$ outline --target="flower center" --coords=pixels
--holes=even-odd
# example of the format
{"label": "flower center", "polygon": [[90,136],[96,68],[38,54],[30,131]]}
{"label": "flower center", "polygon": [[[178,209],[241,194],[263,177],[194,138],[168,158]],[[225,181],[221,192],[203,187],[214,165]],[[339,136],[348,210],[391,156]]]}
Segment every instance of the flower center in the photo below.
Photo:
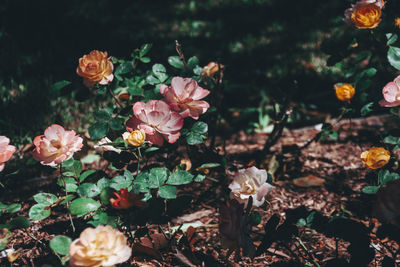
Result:
{"label": "flower center", "polygon": [[243,185],[242,189],[241,194],[250,195],[254,195],[256,192],[255,186],[253,182],[248,180],[246,180],[246,181]]}

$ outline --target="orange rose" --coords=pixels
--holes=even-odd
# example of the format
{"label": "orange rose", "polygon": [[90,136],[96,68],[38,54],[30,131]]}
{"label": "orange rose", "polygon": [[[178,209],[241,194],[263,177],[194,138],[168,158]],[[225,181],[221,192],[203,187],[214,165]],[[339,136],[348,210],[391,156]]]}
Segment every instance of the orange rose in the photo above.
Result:
{"label": "orange rose", "polygon": [[215,62],[210,62],[205,66],[203,67],[203,71],[202,75],[210,77],[219,72],[219,67],[220,65],[221,71],[224,69],[224,65],[220,64],[219,65]]}
{"label": "orange rose", "polygon": [[348,101],[353,97],[355,93],[355,89],[351,84],[345,83],[342,84],[340,83],[336,84],[335,83],[334,87],[336,91],[336,97],[341,101]]}
{"label": "orange rose", "polygon": [[397,17],[395,20],[395,26],[399,28],[400,28],[400,17]]}
{"label": "orange rose", "polygon": [[89,55],[85,55],[79,59],[79,65],[76,70],[78,75],[83,77],[85,86],[91,87],[98,83],[102,85],[105,85],[109,83],[113,80],[113,65],[109,57],[107,57],[107,52],[103,52],[96,50],[92,50]]}
{"label": "orange rose", "polygon": [[381,168],[389,162],[390,158],[390,152],[385,149],[382,147],[373,147],[368,150],[369,151],[364,151],[361,155],[362,162],[369,168],[372,169],[377,169]]}
{"label": "orange rose", "polygon": [[360,29],[371,29],[377,27],[381,21],[382,9],[385,3],[381,0],[376,1],[372,0],[361,0],[354,5],[350,8],[345,11],[345,21],[350,24],[351,24]]}

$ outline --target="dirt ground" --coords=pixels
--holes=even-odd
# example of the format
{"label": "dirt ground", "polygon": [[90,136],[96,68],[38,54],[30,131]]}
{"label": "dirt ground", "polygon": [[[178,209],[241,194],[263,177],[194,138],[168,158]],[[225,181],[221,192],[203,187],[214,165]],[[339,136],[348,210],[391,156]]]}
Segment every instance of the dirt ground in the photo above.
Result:
{"label": "dirt ground", "polygon": [[[353,220],[361,223],[371,230],[370,237],[371,246],[375,251],[375,258],[368,266],[380,266],[384,256],[398,250],[399,246],[396,242],[386,239],[381,240],[374,233],[377,223],[371,219],[371,209],[375,197],[361,193],[361,189],[376,178],[376,172],[367,169],[360,160],[360,154],[372,145],[381,143],[381,138],[378,133],[384,130],[398,131],[399,119],[392,116],[377,116],[373,117],[340,121],[336,127],[339,133],[338,140],[326,140],[309,144],[305,149],[295,149],[304,145],[319,132],[319,125],[292,130],[286,130],[277,144],[272,147],[274,157],[268,156],[262,163],[263,167],[276,170],[274,174],[274,189],[269,197],[269,204],[266,209],[257,209],[262,215],[262,222],[252,228],[253,232],[252,236],[256,245],[261,243],[261,236],[265,233],[263,225],[276,213],[283,223],[288,211],[301,207],[308,212],[313,210],[326,217],[343,211]],[[207,180],[184,190],[180,194],[194,196],[192,201],[184,211],[173,219],[170,227],[177,226],[183,223],[196,223],[197,242],[193,253],[201,253],[206,260],[204,266],[285,266],[277,263],[298,266],[289,262],[294,260],[310,266],[323,266],[338,255],[341,259],[349,259],[348,247],[350,242],[327,236],[311,228],[300,226],[299,239],[285,245],[280,242],[274,242],[267,252],[253,259],[232,254],[228,258],[228,250],[222,247],[218,230],[219,214],[219,206],[225,201],[223,192],[227,182],[218,182],[221,173],[213,172],[209,175],[218,181]],[[62,210],[55,209],[50,217],[40,222],[32,222],[28,229],[14,230],[7,246],[21,253],[19,258],[10,265],[6,257],[0,258],[0,266],[60,266],[60,262],[47,246],[54,235],[63,234],[70,236],[77,236],[71,232],[68,219]],[[263,134],[250,135],[240,132],[225,141],[226,159],[228,163],[226,174],[228,178],[235,170],[254,164],[254,153],[262,148],[267,136]],[[6,203],[18,201],[24,205],[18,215],[27,216],[28,211],[33,202],[32,195],[42,190],[46,192],[53,187],[47,178],[29,178],[26,183],[22,184],[18,193],[2,191],[1,201]],[[157,259],[148,255],[141,254],[134,257],[130,266],[197,266],[192,263],[186,262],[177,253],[164,247],[160,249],[161,257]],[[296,185],[293,180],[300,177],[319,178],[324,181],[315,187],[304,184]],[[87,227],[78,218],[75,222],[78,229]],[[222,155],[222,140],[218,138],[216,144]],[[158,231],[154,224],[150,229],[154,232]],[[167,231],[168,225],[163,223],[162,228]]]}

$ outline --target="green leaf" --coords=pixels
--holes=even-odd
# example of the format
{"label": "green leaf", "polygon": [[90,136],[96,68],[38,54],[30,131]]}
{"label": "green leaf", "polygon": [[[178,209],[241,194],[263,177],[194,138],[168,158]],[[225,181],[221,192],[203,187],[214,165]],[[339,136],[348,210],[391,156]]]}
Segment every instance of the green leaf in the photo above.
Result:
{"label": "green leaf", "polygon": [[161,64],[154,64],[152,68],[152,70],[154,74],[159,80],[161,83],[168,79],[168,75],[166,74],[166,70],[164,66]]}
{"label": "green leaf", "polygon": [[130,177],[122,176],[117,176],[113,178],[112,177],[110,187],[116,189],[114,190],[119,190],[125,188],[129,188],[132,184],[133,177],[132,180]]}
{"label": "green leaf", "polygon": [[388,40],[386,44],[389,46],[396,42],[398,38],[398,35],[396,34],[391,33],[387,33],[386,35],[387,39]]}
{"label": "green leaf", "polygon": [[104,122],[97,122],[89,128],[89,134],[91,139],[93,140],[97,140],[102,138],[106,136],[108,132],[108,123]]}
{"label": "green leaf", "polygon": [[111,185],[111,180],[107,178],[101,178],[101,179],[97,181],[97,186],[100,191],[102,191],[104,188],[109,187],[110,183]]}
{"label": "green leaf", "polygon": [[98,121],[102,122],[109,121],[112,117],[112,110],[108,108],[105,108],[95,112],[94,114],[94,118]]}
{"label": "green leaf", "polygon": [[372,110],[374,103],[375,102],[370,102],[366,104],[361,108],[361,116],[365,116],[371,112],[372,112],[373,108]]}
{"label": "green leaf", "polygon": [[182,170],[178,170],[170,175],[168,179],[167,184],[172,185],[179,185],[188,184],[192,182],[193,180],[194,175],[193,175],[186,171]]}
{"label": "green leaf", "polygon": [[385,137],[383,141],[385,142],[383,143],[395,145],[399,143],[400,139],[400,138],[399,138],[389,135],[390,136]]}
{"label": "green leaf", "polygon": [[[67,191],[68,192],[76,192],[77,187],[77,183],[74,178],[70,178],[66,177],[68,178],[64,178],[64,180],[62,178],[59,178],[58,183],[58,185],[64,188],[66,185]],[[64,186],[64,182],[65,181],[65,184]]]}
{"label": "green leaf", "polygon": [[73,215],[82,216],[90,212],[96,211],[101,205],[100,203],[90,198],[79,198],[72,201],[69,208],[71,214]]}
{"label": "green leaf", "polygon": [[193,70],[194,74],[200,76],[203,72],[203,68],[199,66],[196,66]]}
{"label": "green leaf", "polygon": [[100,194],[100,191],[96,185],[91,183],[83,183],[78,187],[76,192],[82,197],[87,197],[91,198]]}
{"label": "green leaf", "polygon": [[202,164],[199,168],[200,169],[206,169],[215,168],[221,166],[219,163],[204,163],[206,164]]}
{"label": "green leaf", "polygon": [[52,89],[58,93],[59,93],[60,90],[67,86],[71,84],[71,82],[70,81],[62,80],[57,82],[52,85]]}
{"label": "green leaf", "polygon": [[168,59],[168,63],[172,66],[179,69],[183,69],[184,67],[184,65],[180,57],[178,56],[170,56]]}
{"label": "green leaf", "polygon": [[150,147],[145,150],[144,152],[147,153],[159,150],[159,148],[154,146],[155,147]]}
{"label": "green leaf", "polygon": [[114,195],[113,193],[116,191],[112,188],[110,187],[106,187],[101,191],[100,196],[100,200],[103,204],[107,205],[111,202],[109,201]]}
{"label": "green leaf", "polygon": [[100,95],[103,95],[107,93],[107,87],[105,86],[101,86],[97,89],[97,93]]}
{"label": "green leaf", "polygon": [[33,196],[33,197],[36,202],[40,204],[47,205],[47,206],[51,205],[57,201],[58,199],[58,197],[53,194],[47,193],[39,193]]}
{"label": "green leaf", "polygon": [[15,229],[28,228],[30,226],[30,222],[29,219],[23,216],[18,216],[11,220],[12,221],[8,224],[12,227],[9,228]]}
{"label": "green leaf", "polygon": [[124,120],[125,119],[121,118],[116,117],[118,118],[113,118],[109,123],[109,127],[113,130],[119,131],[125,129],[124,124],[123,126],[124,122]]}
{"label": "green leaf", "polygon": [[141,56],[140,61],[144,63],[149,63],[151,61],[149,57],[142,57]]}
{"label": "green leaf", "polygon": [[146,43],[147,44],[143,44],[140,49],[139,55],[141,56],[139,57],[142,57],[147,54],[152,47],[152,44]]}
{"label": "green leaf", "polygon": [[207,177],[205,175],[199,174],[194,178],[195,183],[196,182],[201,182]]}
{"label": "green leaf", "polygon": [[82,182],[88,177],[93,174],[96,173],[96,170],[88,170],[84,172],[79,176],[79,181]]}
{"label": "green leaf", "polygon": [[207,133],[208,129],[208,127],[207,123],[199,121],[197,122],[193,125],[191,129],[192,131],[200,134],[204,134]]}
{"label": "green leaf", "polygon": [[149,173],[148,180],[148,184],[149,188],[157,188],[163,185],[167,179],[168,175],[168,170],[165,168],[152,168]]}
{"label": "green leaf", "polygon": [[174,199],[176,198],[177,190],[175,186],[169,185],[165,185],[161,187],[160,187],[158,191],[159,196],[166,199]]}
{"label": "green leaf", "polygon": [[378,191],[379,187],[377,186],[367,186],[363,188],[362,191],[363,193],[368,194],[374,194]]}
{"label": "green leaf", "polygon": [[306,220],[303,218],[301,218],[297,221],[296,225],[302,226],[306,226],[307,224]]}
{"label": "green leaf", "polygon": [[134,192],[137,193],[146,193],[150,191],[148,183],[148,172],[142,172],[138,174],[134,181]]}
{"label": "green leaf", "polygon": [[128,62],[121,63],[116,69],[114,73],[116,75],[121,75],[126,74],[132,71],[133,71],[133,66],[131,61],[126,61]]}
{"label": "green leaf", "polygon": [[106,212],[100,211],[99,210],[95,216],[93,216],[93,220],[87,223],[95,227],[96,227],[99,225],[110,225],[115,228],[116,226],[116,222],[118,221],[118,217],[116,216],[109,216]]}
{"label": "green leaf", "polygon": [[74,162],[74,158],[71,157],[71,158],[63,162],[62,163],[62,167],[67,168],[71,167],[72,166]]}
{"label": "green leaf", "polygon": [[40,204],[36,204],[32,206],[29,211],[29,219],[37,221],[42,220],[50,216],[51,212],[50,207],[49,209],[48,205]]}
{"label": "green leaf", "polygon": [[378,174],[378,180],[380,185],[382,186],[389,182],[400,178],[400,175],[396,173],[392,173],[388,170],[380,170]]}
{"label": "green leaf", "polygon": [[255,211],[253,211],[250,215],[250,220],[251,224],[255,226],[259,224],[260,224],[260,223],[262,219],[262,217],[259,212]]}
{"label": "green leaf", "polygon": [[400,70],[400,48],[392,46],[390,46],[388,52],[387,57],[390,64],[391,65],[398,70]]}
{"label": "green leaf", "polygon": [[197,57],[193,56],[192,58],[191,56],[187,62],[187,64],[190,69],[194,69],[199,63],[199,61]]}
{"label": "green leaf", "polygon": [[72,241],[69,237],[62,235],[57,235],[59,236],[55,236],[49,243],[50,247],[56,254],[63,255],[68,255],[70,247],[70,245],[72,242]]}
{"label": "green leaf", "polygon": [[155,77],[152,75],[148,75],[146,78],[146,82],[151,85],[155,85],[160,83],[159,79]]}
{"label": "green leaf", "polygon": [[13,213],[14,213],[18,212],[21,208],[21,204],[17,203],[12,203],[14,204],[11,204],[6,207],[5,206],[4,212],[12,214]]}
{"label": "green leaf", "polygon": [[203,143],[204,138],[205,139],[202,135],[195,132],[191,132],[187,134],[186,138],[187,144],[191,145],[195,145]]}
{"label": "green leaf", "polygon": [[77,161],[74,161],[71,171],[73,171],[74,175],[74,177],[79,177],[82,169],[82,164],[81,162],[76,160]]}

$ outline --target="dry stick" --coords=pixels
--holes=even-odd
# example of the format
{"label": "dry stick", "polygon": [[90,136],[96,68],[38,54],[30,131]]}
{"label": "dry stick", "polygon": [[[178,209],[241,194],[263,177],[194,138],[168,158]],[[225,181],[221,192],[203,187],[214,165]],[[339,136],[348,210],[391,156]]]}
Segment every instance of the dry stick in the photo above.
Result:
{"label": "dry stick", "polygon": [[115,95],[112,91],[110,87],[108,85],[107,88],[108,91],[116,102],[120,109],[122,109],[122,105],[119,101]]}
{"label": "dry stick", "polygon": [[190,71],[190,69],[187,64],[185,60],[185,58],[182,50],[182,46],[179,44],[178,40],[175,40],[176,50],[183,63],[185,67],[186,71]]}
{"label": "dry stick", "polygon": [[313,254],[311,254],[307,248],[299,237],[296,237],[296,239],[299,243],[303,249],[304,249],[307,254],[312,260],[315,265],[315,266],[320,267],[320,266],[315,258]]}

